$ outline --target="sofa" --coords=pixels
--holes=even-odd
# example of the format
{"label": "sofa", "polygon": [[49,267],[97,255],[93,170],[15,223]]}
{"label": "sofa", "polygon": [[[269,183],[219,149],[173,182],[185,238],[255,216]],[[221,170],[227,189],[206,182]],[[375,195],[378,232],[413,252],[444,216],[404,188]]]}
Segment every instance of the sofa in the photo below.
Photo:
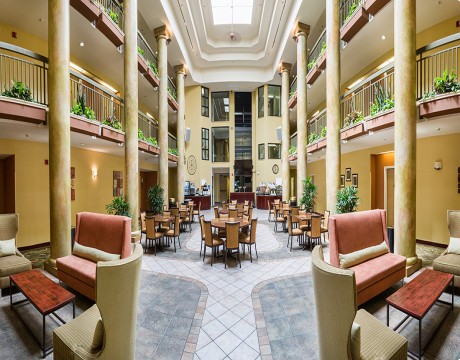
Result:
{"label": "sofa", "polygon": [[[452,274],[454,275],[454,285],[460,288],[460,254],[456,253],[450,253],[448,247],[438,258],[433,261],[433,269],[436,270]],[[447,222],[449,233],[451,238],[460,238],[460,210],[447,210]]]}
{"label": "sofa", "polygon": [[[330,258],[330,264],[337,267],[349,269],[355,271],[358,306],[362,304],[390,287],[397,282],[405,278],[406,274],[406,257],[389,252],[386,224],[386,212],[382,210],[370,210],[358,212],[334,215],[330,217],[329,224]],[[351,258],[355,260],[350,263],[346,261]],[[378,248],[378,252],[373,251]]]}
{"label": "sofa", "polygon": [[[104,260],[109,260],[122,259],[128,257],[131,253],[131,219],[127,217],[86,212],[77,213],[76,220],[76,230],[73,254],[56,259],[57,273],[59,280],[92,300],[96,299],[95,295],[96,281],[96,269],[97,261],[102,259],[101,254],[105,256]],[[88,256],[82,255],[82,252],[76,252],[77,247],[79,249],[83,248],[98,253],[98,256]]]}
{"label": "sofa", "polygon": [[135,244],[133,252],[129,257],[120,260],[100,262],[96,265],[97,280],[96,285],[96,303],[76,318],[71,320],[66,324],[54,329],[53,336],[54,359],[64,360],[87,359],[119,359],[134,360],[135,356],[137,311],[143,251],[141,244]]}

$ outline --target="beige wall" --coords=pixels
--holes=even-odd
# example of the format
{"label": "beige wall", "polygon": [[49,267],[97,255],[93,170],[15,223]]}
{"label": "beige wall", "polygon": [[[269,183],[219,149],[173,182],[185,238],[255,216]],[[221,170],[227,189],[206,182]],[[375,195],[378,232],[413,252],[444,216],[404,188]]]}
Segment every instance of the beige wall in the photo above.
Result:
{"label": "beige wall", "polygon": [[[449,241],[446,218],[447,209],[460,209],[460,194],[457,193],[458,169],[460,165],[460,134],[447,135],[418,139],[417,144],[417,226],[416,233],[417,239],[429,241],[446,245]],[[342,155],[342,165],[341,174],[345,174],[345,168],[351,168],[352,172],[359,175],[358,194],[360,199],[359,210],[366,210],[371,209],[371,155],[394,150],[392,144],[345,154]],[[308,176],[315,174],[315,182],[318,186],[318,198],[315,210],[321,211],[325,210],[326,199],[325,190],[325,161],[321,160],[308,164]],[[443,161],[443,169],[438,171],[434,170],[434,161]],[[351,182],[346,182],[346,186],[351,186]]]}

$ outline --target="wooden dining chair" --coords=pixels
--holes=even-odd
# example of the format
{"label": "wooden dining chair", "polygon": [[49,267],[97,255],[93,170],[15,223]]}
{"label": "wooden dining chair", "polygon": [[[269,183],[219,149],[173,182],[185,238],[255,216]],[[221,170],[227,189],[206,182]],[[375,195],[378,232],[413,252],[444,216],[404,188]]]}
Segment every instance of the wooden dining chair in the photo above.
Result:
{"label": "wooden dining chair", "polygon": [[[239,236],[240,222],[228,222],[225,224],[226,230],[226,240],[224,244],[224,253],[229,252],[236,250],[237,257],[237,261],[238,261],[241,269],[241,263],[239,253]],[[228,254],[226,254],[225,259],[225,269],[227,266]]]}
{"label": "wooden dining chair", "polygon": [[200,259],[201,257],[202,250],[203,246],[203,243],[205,239],[204,229],[203,225],[204,219],[204,215],[201,215],[199,218],[201,234],[200,251]]}
{"label": "wooden dining chair", "polygon": [[157,241],[158,240],[159,242],[159,246],[162,239],[163,239],[163,235],[164,233],[156,231],[155,221],[155,217],[145,217],[146,231],[146,248],[144,249],[144,253],[148,246],[149,248],[149,242],[154,242],[155,244],[155,255],[156,257]]}
{"label": "wooden dining chair", "polygon": [[214,218],[217,219],[221,216],[219,214],[219,210],[218,206],[214,206],[213,211],[214,209]]}
{"label": "wooden dining chair", "polygon": [[[293,238],[296,237],[298,242],[299,242],[299,245],[303,245],[303,241],[304,233],[301,229],[297,228],[294,228],[291,214],[287,214],[287,218],[288,238],[287,247],[289,247],[289,241],[290,243],[290,251],[292,251]],[[300,242],[299,240],[300,237]]]}
{"label": "wooden dining chair", "polygon": [[239,243],[243,245],[243,256],[245,253],[245,247],[247,246],[249,247],[250,259],[252,264],[252,245],[254,245],[256,253],[257,259],[258,257],[256,242],[256,241],[257,218],[251,220],[251,224],[249,233],[247,234],[243,232],[240,233],[239,238]]}
{"label": "wooden dining chair", "polygon": [[185,208],[182,208],[183,210],[180,209],[179,213],[180,215],[180,223],[185,232],[186,229],[188,225],[189,229],[189,232],[191,232],[191,219],[190,206],[186,206]]}
{"label": "wooden dining chair", "polygon": [[268,222],[271,222],[271,219],[274,218],[274,203],[270,203],[270,200],[267,200],[267,209],[269,210],[268,215]]}
{"label": "wooden dining chair", "polygon": [[236,205],[237,204],[237,200],[231,200],[231,203],[232,205]]}
{"label": "wooden dining chair", "polygon": [[145,220],[146,216],[146,212],[145,211],[140,213],[141,225],[141,241],[140,241],[142,244],[142,234],[146,234],[146,224]]}
{"label": "wooden dining chair", "polygon": [[[224,241],[217,236],[217,234],[213,234],[212,231],[211,225],[211,221],[205,221],[203,218],[203,228],[204,232],[205,244],[203,256],[203,263],[204,261],[207,247],[210,247],[212,249],[211,258],[211,267],[213,263],[213,259],[216,253],[216,248],[218,252],[219,246],[224,246]],[[226,256],[225,251],[224,252],[224,261]]]}
{"label": "wooden dining chair", "polygon": [[321,217],[320,215],[312,214],[311,219],[311,229],[307,231],[305,233],[308,240],[310,244],[310,252],[312,249],[312,244],[314,240],[316,242],[319,241],[319,245],[321,245]]}
{"label": "wooden dining chair", "polygon": [[292,222],[294,227],[298,227],[299,223],[299,217],[298,219],[299,213],[299,208],[294,206],[291,208]]}
{"label": "wooden dining chair", "polygon": [[328,233],[329,221],[330,211],[329,210],[325,210],[324,213],[324,218],[322,222],[321,231],[321,232],[323,235],[324,242],[326,243],[326,239],[325,237],[326,233]]}
{"label": "wooden dining chair", "polygon": [[176,252],[176,238],[178,239],[179,247],[180,248],[181,248],[180,239],[180,216],[175,216],[174,225],[173,229],[168,230],[164,233],[164,237],[169,240],[173,239],[174,245],[174,252]]}
{"label": "wooden dining chair", "polygon": [[285,230],[286,226],[286,219],[283,215],[282,209],[275,205],[275,210],[274,208],[275,213],[274,216],[274,220],[275,224],[274,229],[275,232],[278,232],[277,227],[278,229],[278,224],[281,223],[283,231]]}
{"label": "wooden dining chair", "polygon": [[198,209],[194,210],[193,209],[192,221],[193,223],[195,215],[199,218],[201,215],[201,202],[202,201],[198,202]]}
{"label": "wooden dining chair", "polygon": [[222,210],[228,210],[228,204],[225,200],[223,203],[222,201]]}
{"label": "wooden dining chair", "polygon": [[[165,223],[160,223],[159,226],[159,231],[162,232],[166,232],[166,231],[170,230],[170,228],[169,224]],[[162,216],[165,217],[171,217],[171,211],[163,211]]]}
{"label": "wooden dining chair", "polygon": [[244,200],[244,206],[249,206],[249,200]]}
{"label": "wooden dining chair", "polygon": [[299,210],[299,216],[307,218],[302,220],[299,219],[299,229],[300,229],[305,232],[306,231],[310,230],[308,215],[309,215],[306,210]]}
{"label": "wooden dining chair", "polygon": [[229,218],[238,218],[238,210],[236,209],[230,209],[229,212]]}

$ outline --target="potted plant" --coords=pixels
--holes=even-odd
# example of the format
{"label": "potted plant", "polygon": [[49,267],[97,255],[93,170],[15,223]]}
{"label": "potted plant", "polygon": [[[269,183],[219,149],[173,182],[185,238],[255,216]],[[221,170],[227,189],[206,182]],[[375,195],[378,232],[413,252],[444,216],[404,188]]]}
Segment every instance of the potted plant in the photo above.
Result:
{"label": "potted plant", "polygon": [[168,148],[168,153],[173,155],[178,156],[178,150],[174,148]]}
{"label": "potted plant", "polygon": [[324,126],[321,130],[321,138],[326,138],[327,134],[327,126]]}
{"label": "potted plant", "polygon": [[131,217],[130,209],[129,205],[126,201],[124,196],[123,194],[118,197],[114,198],[111,203],[106,205],[106,210],[108,214],[125,216],[130,217]]}
{"label": "potted plant", "polygon": [[340,188],[337,193],[337,202],[336,206],[338,214],[353,212],[357,210],[359,202],[359,198],[357,195],[357,188],[354,186],[347,186],[349,187]]}
{"label": "potted plant", "polygon": [[24,83],[20,81],[10,81],[13,83],[8,91],[6,84],[5,89],[3,93],[0,95],[8,97],[13,98],[14,98],[26,101],[33,102],[32,93],[28,86]]}
{"label": "potted plant", "polygon": [[90,120],[95,120],[95,113],[90,107],[86,106],[86,98],[84,94],[82,95],[77,95],[77,99],[73,101],[75,102],[70,110],[71,113],[76,115],[85,117]]}
{"label": "potted plant", "polygon": [[150,208],[151,212],[155,215],[157,214],[161,214],[163,210],[163,206],[164,200],[163,198],[164,194],[164,189],[158,185],[149,188],[147,196],[148,200],[150,204]]}
{"label": "potted plant", "polygon": [[320,139],[320,136],[319,135],[315,133],[311,133],[308,138],[308,144],[311,144]]}
{"label": "potted plant", "polygon": [[374,88],[375,98],[375,102],[371,104],[370,115],[373,116],[381,112],[394,108],[394,100],[390,95],[388,91],[385,94],[384,92],[381,85],[379,87],[375,86]]}
{"label": "potted plant", "polygon": [[307,179],[303,181],[304,185],[304,189],[300,202],[301,205],[305,205],[306,210],[310,212],[312,212],[313,211],[316,200],[317,194],[317,185],[313,183],[312,179],[311,177],[307,177]]}
{"label": "potted plant", "polygon": [[293,155],[297,153],[297,148],[295,146],[291,146],[289,150],[289,155]]}
{"label": "potted plant", "polygon": [[117,118],[115,112],[115,108],[114,110],[114,114],[110,116],[106,116],[108,117],[103,121],[103,124],[111,127],[117,130],[122,130],[122,126],[120,122]]}

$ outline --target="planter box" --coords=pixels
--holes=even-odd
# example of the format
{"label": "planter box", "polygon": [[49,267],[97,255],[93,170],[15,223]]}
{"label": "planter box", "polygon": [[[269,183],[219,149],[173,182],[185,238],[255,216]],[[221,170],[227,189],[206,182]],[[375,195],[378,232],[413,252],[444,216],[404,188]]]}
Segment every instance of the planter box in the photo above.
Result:
{"label": "planter box", "polygon": [[31,123],[37,124],[46,123],[47,118],[46,113],[47,106],[18,99],[0,96],[0,117],[2,118],[16,120]]}
{"label": "planter box", "polygon": [[93,136],[100,136],[101,132],[100,123],[95,121],[90,120],[85,117],[73,114],[70,114],[70,129],[75,132]]}
{"label": "planter box", "polygon": [[308,73],[306,78],[306,82],[308,85],[312,85],[321,74],[323,72],[315,65]]}
{"label": "planter box", "polygon": [[395,126],[394,125],[394,109],[391,109],[373,118],[366,121],[365,123],[365,127],[366,131],[375,131],[391,127]]}
{"label": "planter box", "polygon": [[317,150],[319,150],[326,147],[327,145],[327,139],[325,138],[321,140],[317,143]]}
{"label": "planter box", "polygon": [[178,161],[178,157],[175,155],[168,153],[168,160],[172,161],[177,163]]}
{"label": "planter box", "polygon": [[437,96],[431,100],[420,103],[420,118],[428,118],[432,117],[452,114],[460,112],[460,93],[456,93],[446,94]]}
{"label": "planter box", "polygon": [[318,143],[314,143],[307,146],[307,153],[312,153],[318,150]]}
{"label": "planter box", "polygon": [[296,91],[293,96],[289,99],[288,105],[290,109],[294,108],[296,106],[297,102],[297,91]]}
{"label": "planter box", "polygon": [[147,64],[143,58],[139,53],[137,56],[138,67],[138,71],[142,74],[143,74],[147,73],[149,68]]}
{"label": "planter box", "polygon": [[138,140],[138,149],[144,151],[148,151],[149,148],[149,144],[147,142],[140,140]]}
{"label": "planter box", "polygon": [[179,106],[177,102],[168,91],[168,103],[171,108],[176,111],[179,109]]}
{"label": "planter box", "polygon": [[101,125],[102,130],[101,135],[102,138],[106,140],[118,143],[124,143],[125,139],[125,136],[123,132]]}
{"label": "planter box", "polygon": [[288,158],[289,161],[292,162],[297,160],[297,154],[292,154],[294,155],[290,155]]}
{"label": "planter box", "polygon": [[362,7],[355,12],[355,13],[347,22],[342,28],[340,33],[341,35],[341,40],[348,42],[368,23],[369,19],[369,13]]}
{"label": "planter box", "polygon": [[326,69],[326,51],[318,60],[316,64],[316,65],[319,69],[324,70]]}
{"label": "planter box", "polygon": [[115,24],[108,14],[102,11],[99,16],[96,22],[96,26],[113,44],[117,47],[123,45],[124,41],[124,34],[122,30]]}
{"label": "planter box", "polygon": [[88,20],[92,22],[97,20],[100,14],[100,10],[96,4],[95,4],[90,0],[70,0],[70,5]]}
{"label": "planter box", "polygon": [[154,87],[158,87],[159,85],[159,80],[151,68],[148,68],[148,70],[144,75],[144,76],[149,83]]}
{"label": "planter box", "polygon": [[352,126],[341,130],[341,140],[345,140],[354,138],[360,136],[365,133],[363,121],[359,123]]}
{"label": "planter box", "polygon": [[365,4],[364,5],[365,10],[372,15],[374,15],[381,10],[384,6],[390,2],[390,0],[366,0]]}
{"label": "planter box", "polygon": [[148,151],[150,153],[154,155],[159,155],[160,153],[160,151],[159,147],[155,146],[149,144]]}

